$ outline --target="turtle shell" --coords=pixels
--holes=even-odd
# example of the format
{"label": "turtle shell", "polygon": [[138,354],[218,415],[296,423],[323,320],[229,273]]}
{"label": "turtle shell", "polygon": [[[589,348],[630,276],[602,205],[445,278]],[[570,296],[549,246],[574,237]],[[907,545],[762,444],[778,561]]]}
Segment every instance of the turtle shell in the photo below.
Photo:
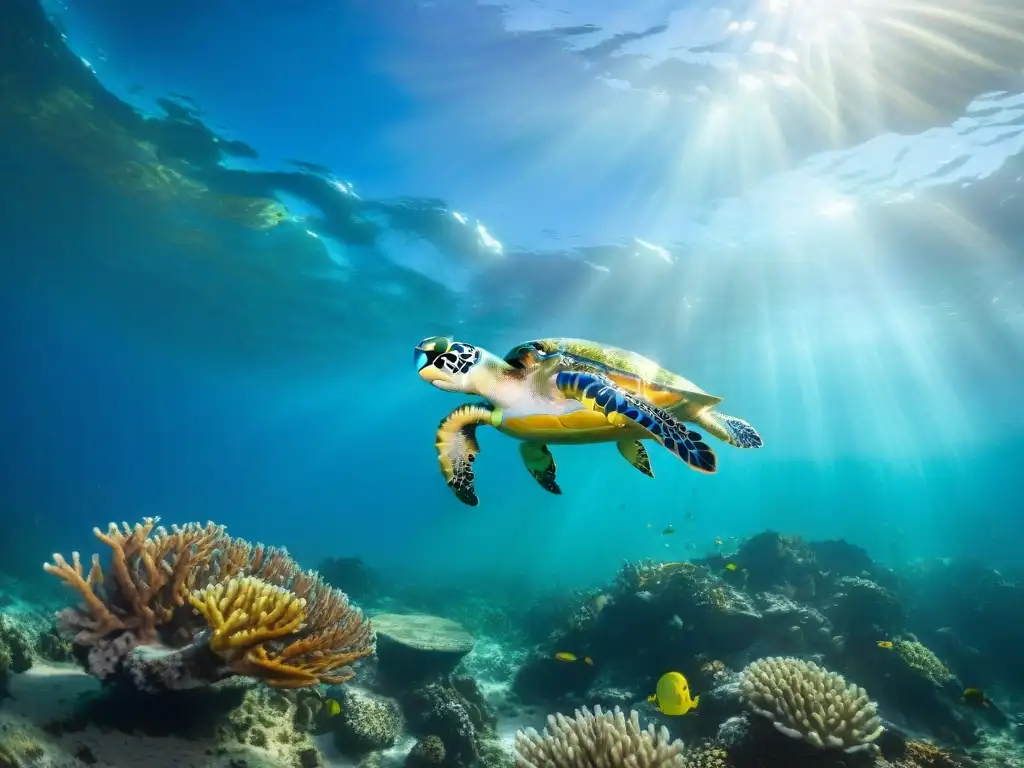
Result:
{"label": "turtle shell", "polygon": [[528,368],[553,355],[560,355],[565,369],[600,373],[661,407],[672,407],[682,402],[711,406],[721,402],[721,398],[707,393],[692,382],[662,367],[652,360],[632,351],[582,339],[554,338],[524,342],[511,349],[504,357],[505,361],[516,368]]}

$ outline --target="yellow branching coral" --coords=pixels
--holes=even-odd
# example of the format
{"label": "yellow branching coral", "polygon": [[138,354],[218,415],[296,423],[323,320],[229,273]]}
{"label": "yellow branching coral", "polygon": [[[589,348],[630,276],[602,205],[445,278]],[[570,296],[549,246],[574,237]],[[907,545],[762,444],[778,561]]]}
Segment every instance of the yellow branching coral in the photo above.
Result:
{"label": "yellow branching coral", "polygon": [[254,577],[241,577],[210,585],[189,595],[192,606],[203,615],[213,631],[209,647],[219,653],[229,653],[236,650],[247,650],[264,642],[296,632],[302,626],[305,616],[305,600],[297,597],[291,592]]}
{"label": "yellow branching coral", "polygon": [[[302,687],[320,682],[339,683],[351,678],[350,664],[370,653],[369,626],[362,622],[337,622],[344,617],[346,606],[339,600],[321,601],[319,614],[308,610],[306,599],[291,591],[250,576],[213,584],[192,593],[190,600],[193,607],[202,614],[213,631],[209,646],[239,673],[263,678],[275,687]],[[292,636],[296,638],[279,649],[268,643]],[[307,583],[304,575],[298,587],[305,594],[309,594],[314,582]]]}
{"label": "yellow branching coral", "polygon": [[[88,651],[88,668],[103,680],[128,672],[136,684],[171,686],[190,673],[191,656],[187,653],[201,647],[221,660],[224,666],[213,673],[204,668],[206,677],[239,674],[257,677],[278,688],[343,682],[353,675],[348,665],[372,652],[373,637],[369,623],[344,594],[323,582],[318,573],[302,571],[285,551],[228,537],[223,526],[191,524],[166,530],[156,526],[157,520],[149,517],[135,526],[110,524],[106,532],[94,529],[95,535],[111,549],[111,561],[106,574],[95,555],[87,575],[77,551],[69,564],[60,554],[43,567],[80,593],[84,604],[62,611],[59,622],[62,630]],[[133,653],[137,646],[159,646],[162,653],[143,657]],[[196,651],[195,666],[209,659]]]}

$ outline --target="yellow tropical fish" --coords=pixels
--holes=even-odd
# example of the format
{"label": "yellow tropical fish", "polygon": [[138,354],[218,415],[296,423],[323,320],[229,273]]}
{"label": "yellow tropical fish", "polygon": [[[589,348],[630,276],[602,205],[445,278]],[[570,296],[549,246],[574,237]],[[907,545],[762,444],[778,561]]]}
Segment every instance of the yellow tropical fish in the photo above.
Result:
{"label": "yellow tropical fish", "polygon": [[688,683],[685,677],[680,672],[667,672],[658,681],[655,694],[648,697],[648,702],[655,703],[661,712],[670,716],[679,716],[684,715],[698,706],[700,697],[691,698]]}
{"label": "yellow tropical fish", "polygon": [[588,656],[583,659],[585,664],[589,665],[593,665],[593,661],[591,657]]}
{"label": "yellow tropical fish", "polygon": [[734,563],[730,562],[731,563],[728,563],[724,566],[726,570],[732,571],[736,571],[738,566]]}
{"label": "yellow tropical fish", "polygon": [[578,659],[574,654],[567,652],[559,652],[555,654],[554,658],[559,661],[566,662],[574,662]]}
{"label": "yellow tropical fish", "polygon": [[334,699],[326,699],[324,703],[324,709],[331,718],[341,713],[341,708],[340,703]]}
{"label": "yellow tropical fish", "polygon": [[965,689],[962,695],[961,702],[970,706],[979,707],[991,707],[992,703],[981,689],[970,687]]}
{"label": "yellow tropical fish", "polygon": [[894,645],[892,641],[878,641],[877,644],[878,647],[884,649],[893,649]]}

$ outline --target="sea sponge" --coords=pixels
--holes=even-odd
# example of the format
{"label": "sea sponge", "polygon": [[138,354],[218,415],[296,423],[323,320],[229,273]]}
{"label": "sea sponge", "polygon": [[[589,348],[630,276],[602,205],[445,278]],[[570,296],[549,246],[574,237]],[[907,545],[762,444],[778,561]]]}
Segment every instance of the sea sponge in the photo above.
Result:
{"label": "sea sponge", "polygon": [[33,644],[26,629],[12,617],[0,612],[0,668],[9,668],[11,672],[20,673],[30,669],[34,661]]}
{"label": "sea sponge", "polygon": [[515,741],[516,763],[520,768],[611,768],[615,766],[627,766],[631,768],[681,768],[686,764],[682,754],[684,744],[680,740],[671,741],[667,729],[656,730],[652,724],[646,730],[640,727],[638,714],[632,710],[627,718],[617,706],[613,712],[605,713],[596,705],[593,715],[587,708],[576,710],[575,718],[568,718],[561,714],[549,715],[546,728],[541,735],[533,728],[517,732]]}
{"label": "sea sponge", "polygon": [[107,573],[95,554],[87,575],[76,551],[70,564],[58,554],[43,567],[79,592],[84,602],[59,613],[58,628],[85,652],[87,670],[104,681],[126,679],[140,689],[155,690],[195,687],[235,675],[256,677],[277,688],[343,683],[354,675],[348,665],[372,652],[373,638],[370,624],[341,591],[332,589],[314,572],[303,572],[285,551],[228,537],[223,526],[193,523],[166,531],[153,517],[133,526],[111,524],[105,533],[94,528],[95,535],[111,548],[111,560]]}
{"label": "sea sponge", "polygon": [[372,751],[387,749],[395,744],[402,730],[402,719],[401,710],[397,702],[387,697],[356,690],[344,690],[340,695],[340,714],[332,719],[335,746],[343,753],[356,756]]}
{"label": "sea sponge", "polygon": [[848,683],[842,676],[828,671],[814,663],[796,659],[771,657],[753,661],[741,672],[741,696],[757,714],[769,718],[780,732],[790,737],[802,739],[819,748],[835,748],[850,752],[876,750],[874,742],[883,731],[874,703],[870,701],[864,689]]}

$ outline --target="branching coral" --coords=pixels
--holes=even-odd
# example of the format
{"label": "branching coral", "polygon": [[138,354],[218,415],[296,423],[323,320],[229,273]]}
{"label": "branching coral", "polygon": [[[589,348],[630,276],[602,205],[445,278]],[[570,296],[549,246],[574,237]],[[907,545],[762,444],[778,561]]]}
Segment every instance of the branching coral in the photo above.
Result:
{"label": "branching coral", "polygon": [[875,749],[873,742],[881,735],[883,729],[874,704],[869,699],[864,689],[847,683],[844,678],[811,662],[787,658],[765,658],[753,662],[741,672],[741,695],[756,713],[771,719],[776,729],[788,736],[802,739],[819,748],[836,748],[850,752]]}
{"label": "branching coral", "polygon": [[631,712],[628,718],[616,707],[614,712],[604,713],[598,705],[592,714],[588,709],[577,710],[574,718],[568,718],[561,714],[548,716],[547,726],[541,735],[533,729],[516,732],[516,763],[521,768],[617,768],[621,766],[632,768],[682,768],[686,763],[682,756],[683,744],[680,740],[671,741],[667,730],[663,727],[657,731],[652,724],[646,729],[641,728],[637,712]]}
{"label": "branching coral", "polygon": [[112,550],[108,573],[94,554],[87,575],[76,551],[70,564],[58,554],[44,568],[81,593],[83,605],[62,610],[57,624],[71,638],[91,673],[106,681],[126,674],[141,688],[191,687],[235,674],[257,677],[278,688],[343,682],[353,676],[349,665],[372,651],[372,634],[369,623],[341,592],[328,587],[315,572],[303,572],[285,551],[228,537],[223,526],[191,524],[165,531],[151,518],[133,526],[111,524],[106,533],[94,528],[94,534]]}

